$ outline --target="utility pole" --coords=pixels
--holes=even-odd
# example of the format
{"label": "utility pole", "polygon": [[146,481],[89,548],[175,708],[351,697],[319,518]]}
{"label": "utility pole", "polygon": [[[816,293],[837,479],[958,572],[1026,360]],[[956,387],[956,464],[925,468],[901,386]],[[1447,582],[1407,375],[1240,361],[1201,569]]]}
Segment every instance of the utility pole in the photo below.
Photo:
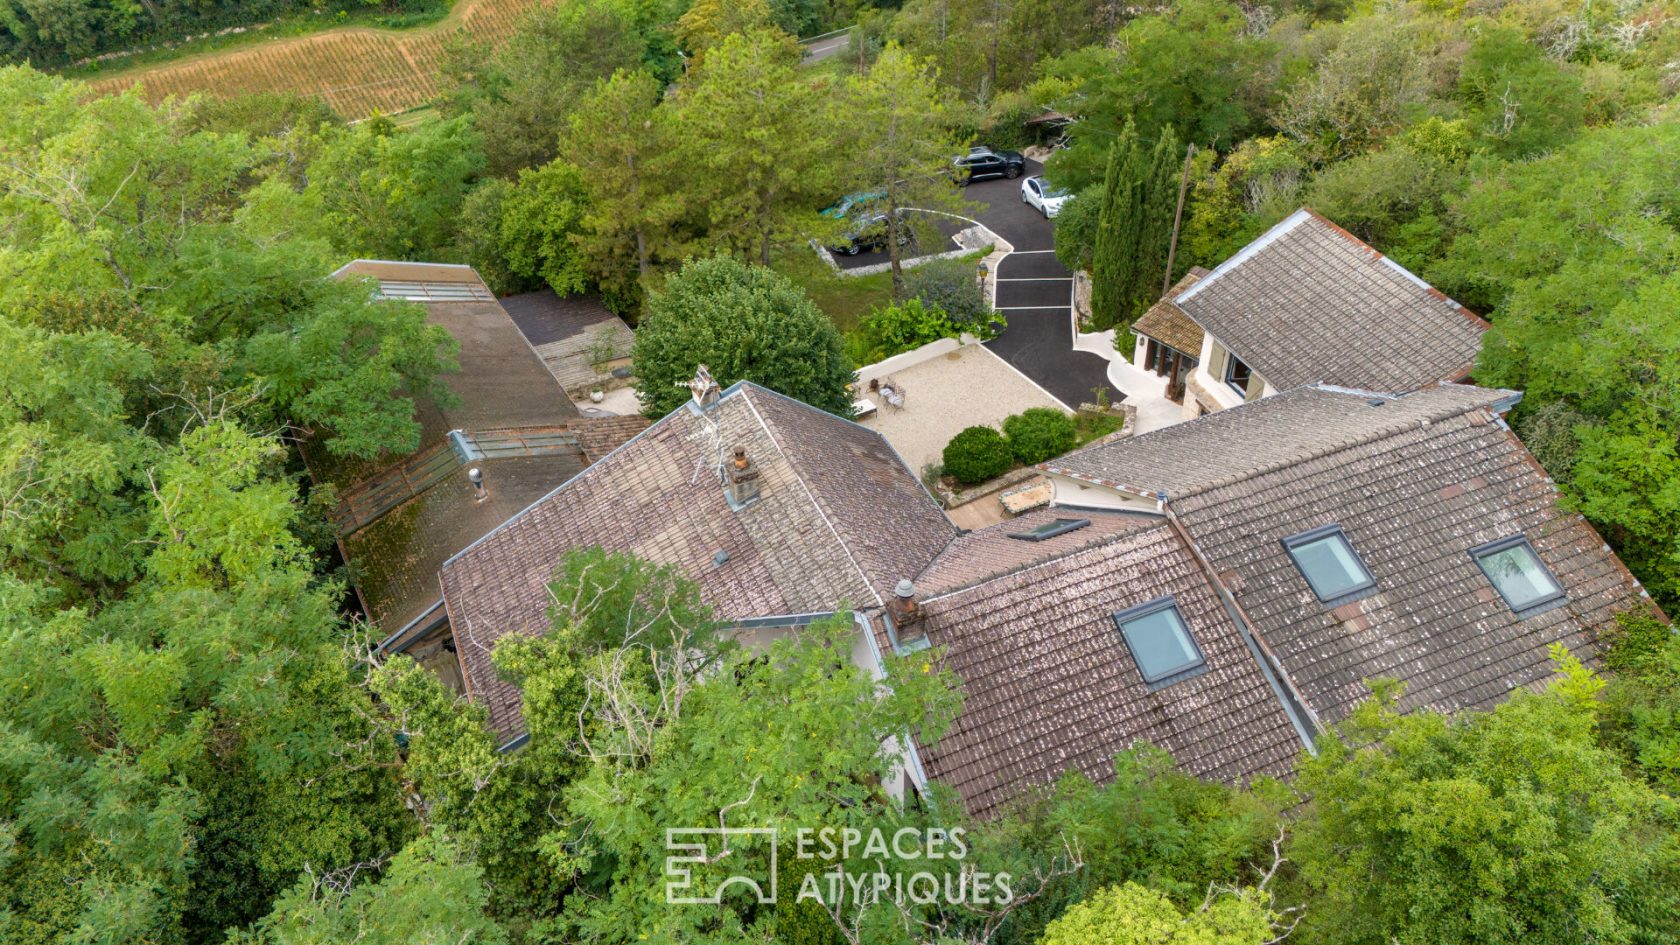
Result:
{"label": "utility pole", "polygon": [[1165,298],[1171,287],[1176,250],[1187,189],[1192,158],[1196,152],[1195,144],[1191,143],[1188,147],[1182,170],[1180,186],[1164,276],[1161,297]]}

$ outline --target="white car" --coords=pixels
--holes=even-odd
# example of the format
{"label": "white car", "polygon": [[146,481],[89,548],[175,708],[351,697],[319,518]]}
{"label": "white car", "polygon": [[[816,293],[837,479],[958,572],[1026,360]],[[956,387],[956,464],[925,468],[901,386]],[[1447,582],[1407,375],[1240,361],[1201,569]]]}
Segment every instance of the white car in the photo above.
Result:
{"label": "white car", "polygon": [[1066,202],[1072,198],[1073,194],[1054,185],[1042,176],[1028,177],[1023,183],[1021,189],[1023,202],[1037,209],[1048,219],[1055,217]]}

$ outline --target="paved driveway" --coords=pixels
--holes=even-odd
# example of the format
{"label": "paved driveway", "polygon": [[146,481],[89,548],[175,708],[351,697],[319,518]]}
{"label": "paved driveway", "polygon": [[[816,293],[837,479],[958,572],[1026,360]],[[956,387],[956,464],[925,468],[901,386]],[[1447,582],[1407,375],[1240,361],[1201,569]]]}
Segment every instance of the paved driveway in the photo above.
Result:
{"label": "paved driveway", "polygon": [[[1074,350],[1073,282],[1071,272],[1054,256],[1053,224],[1020,200],[1020,180],[992,180],[969,185],[968,198],[987,205],[977,219],[1015,247],[996,267],[996,305],[1005,315],[1010,326],[987,346],[1071,408],[1095,399],[1095,389],[1106,389],[1111,403],[1119,403],[1126,396],[1110,383],[1107,376],[1109,362],[1097,354]],[[1028,176],[1042,173],[1042,165],[1028,161]]]}
{"label": "paved driveway", "polygon": [[[1074,332],[1072,273],[1054,257],[1053,224],[1021,201],[1021,180],[994,179],[971,184],[965,191],[966,199],[980,206],[975,218],[1013,246],[1015,250],[1001,261],[996,272],[996,303],[1006,316],[1010,327],[987,346],[1070,408],[1094,400],[1096,388],[1106,389],[1111,403],[1120,403],[1126,396],[1108,381],[1108,361],[1094,353],[1073,350]],[[849,257],[835,255],[836,262],[843,270],[887,263],[886,252],[872,251]],[[939,220],[939,229],[949,237],[965,225],[959,221]],[[1041,164],[1029,160],[1027,175],[1043,173]]]}

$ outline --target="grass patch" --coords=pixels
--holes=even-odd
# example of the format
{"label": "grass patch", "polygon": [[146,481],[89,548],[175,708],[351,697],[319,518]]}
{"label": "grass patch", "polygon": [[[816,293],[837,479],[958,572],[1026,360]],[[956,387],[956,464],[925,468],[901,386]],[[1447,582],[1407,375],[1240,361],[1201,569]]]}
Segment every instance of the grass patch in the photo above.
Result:
{"label": "grass patch", "polygon": [[833,271],[816,253],[800,247],[775,260],[773,269],[798,284],[843,333],[856,328],[861,318],[874,308],[890,303],[892,299],[891,272],[855,277],[842,276]]}
{"label": "grass patch", "polygon": [[1076,430],[1076,449],[1104,436],[1118,431],[1123,425],[1123,417],[1102,413],[1076,412],[1075,416]]}

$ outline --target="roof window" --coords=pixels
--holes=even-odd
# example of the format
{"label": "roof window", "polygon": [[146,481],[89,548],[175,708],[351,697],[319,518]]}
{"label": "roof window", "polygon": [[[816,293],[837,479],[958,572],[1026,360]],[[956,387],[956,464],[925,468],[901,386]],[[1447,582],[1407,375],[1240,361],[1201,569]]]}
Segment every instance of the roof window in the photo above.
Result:
{"label": "roof window", "polygon": [[1339,525],[1329,525],[1283,539],[1284,547],[1320,601],[1342,603],[1348,598],[1376,587],[1374,579]]}
{"label": "roof window", "polygon": [[1145,682],[1154,690],[1186,678],[1206,665],[1205,658],[1189,632],[1173,597],[1167,596],[1116,613],[1113,618]]}
{"label": "roof window", "polygon": [[1565,594],[1556,580],[1541,561],[1536,551],[1523,535],[1517,535],[1470,549],[1469,553],[1511,609],[1520,617],[1531,616],[1565,600]]}
{"label": "roof window", "polygon": [[1091,524],[1089,519],[1058,518],[1051,521],[1045,522],[1026,531],[1008,534],[1012,538],[1027,541],[1041,541],[1085,527]]}

